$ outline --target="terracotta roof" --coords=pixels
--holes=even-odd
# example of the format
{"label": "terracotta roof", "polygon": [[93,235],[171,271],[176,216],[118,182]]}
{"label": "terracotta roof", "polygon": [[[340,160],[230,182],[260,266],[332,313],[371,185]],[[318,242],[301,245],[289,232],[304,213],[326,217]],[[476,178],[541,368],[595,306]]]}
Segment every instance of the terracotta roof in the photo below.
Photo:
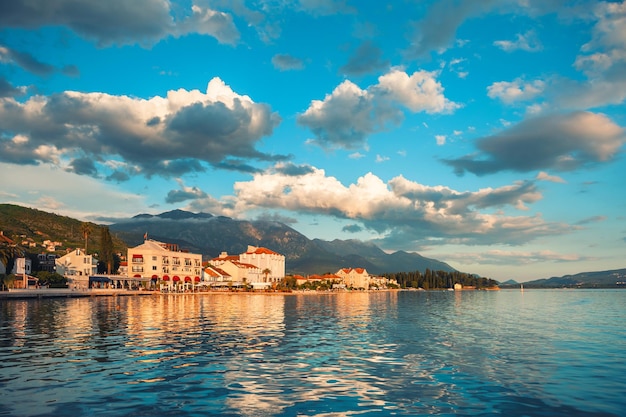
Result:
{"label": "terracotta roof", "polygon": [[213,269],[223,276],[226,277],[230,277],[231,275],[227,272],[221,269],[222,268],[213,267]]}
{"label": "terracotta roof", "polygon": [[351,271],[355,271],[358,274],[364,274],[365,272],[365,268],[343,268],[339,271],[343,271],[345,274],[349,274]]}
{"label": "terracotta roof", "polygon": [[205,274],[206,274],[212,277],[220,277],[218,276],[226,277],[230,277],[230,274],[219,268],[209,266],[204,269]]}
{"label": "terracotta roof", "polygon": [[233,261],[232,263],[239,267],[250,269],[260,269],[255,265],[249,264],[236,261]]}
{"label": "terracotta roof", "polygon": [[13,240],[6,236],[2,233],[0,233],[0,243],[4,243],[10,245],[15,245],[15,243]]}
{"label": "terracotta roof", "polygon": [[248,254],[270,254],[277,255],[279,254],[269,249],[262,247],[258,247],[253,251],[249,251],[245,253]]}
{"label": "terracotta roof", "polygon": [[228,255],[228,256],[212,258],[211,261],[239,261],[240,257],[239,255]]}

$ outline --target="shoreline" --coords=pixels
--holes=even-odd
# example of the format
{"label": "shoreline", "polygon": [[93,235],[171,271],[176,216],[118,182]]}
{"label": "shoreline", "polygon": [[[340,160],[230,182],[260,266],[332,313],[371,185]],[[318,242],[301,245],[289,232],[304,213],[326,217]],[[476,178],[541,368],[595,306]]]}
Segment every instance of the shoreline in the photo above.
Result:
{"label": "shoreline", "polygon": [[291,291],[219,291],[173,292],[127,290],[117,289],[89,289],[85,290],[75,289],[11,289],[7,291],[0,292],[0,300],[14,299],[71,298],[100,297],[133,296],[175,296],[198,295],[224,295],[228,296],[243,295],[283,296],[298,295],[344,294],[359,293],[376,293],[383,292],[406,291],[401,289],[366,290],[326,291],[303,291],[301,290]]}
{"label": "shoreline", "polygon": [[[97,289],[68,289],[45,288],[41,289],[10,289],[7,291],[0,291],[0,300],[23,299],[66,298],[105,297],[130,296],[171,296],[204,295],[222,295],[227,296],[248,295],[271,296],[316,295],[356,294],[409,291],[430,292],[456,292],[477,291],[477,289],[467,289],[451,291],[446,289],[435,289],[431,290],[415,289],[394,289],[321,291],[311,290],[273,291],[230,291],[220,290],[204,291],[182,292],[164,292],[156,290]],[[481,290],[493,291],[497,289],[482,289]]]}

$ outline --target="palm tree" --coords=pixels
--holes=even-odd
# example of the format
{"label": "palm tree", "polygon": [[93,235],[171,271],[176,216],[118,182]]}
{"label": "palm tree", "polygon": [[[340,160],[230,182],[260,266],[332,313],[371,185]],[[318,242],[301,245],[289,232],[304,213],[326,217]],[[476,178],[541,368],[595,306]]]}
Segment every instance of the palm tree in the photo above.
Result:
{"label": "palm tree", "polygon": [[268,276],[271,272],[272,271],[268,268],[266,268],[261,272],[265,275],[265,279],[264,282],[268,282]]}
{"label": "palm tree", "polygon": [[88,239],[89,237],[92,232],[92,228],[90,224],[88,223],[82,223],[80,227],[80,231],[85,240],[85,245],[84,249],[85,253],[87,253]]}

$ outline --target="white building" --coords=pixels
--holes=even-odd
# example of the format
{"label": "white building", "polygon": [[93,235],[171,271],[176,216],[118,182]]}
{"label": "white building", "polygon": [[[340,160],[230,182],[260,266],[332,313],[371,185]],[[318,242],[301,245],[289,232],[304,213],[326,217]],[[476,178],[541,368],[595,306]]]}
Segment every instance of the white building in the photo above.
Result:
{"label": "white building", "polygon": [[177,246],[156,241],[151,239],[136,247],[128,249],[127,259],[128,265],[128,277],[151,280],[154,285],[161,281],[161,285],[171,289],[179,290],[192,288],[193,284],[201,282],[202,268],[202,255],[178,250],[170,250]]}
{"label": "white building", "polygon": [[260,269],[262,273],[262,282],[276,283],[282,280],[285,275],[285,256],[270,250],[262,247],[249,246],[246,252],[240,255],[239,262],[253,265]]}
{"label": "white building", "polygon": [[76,249],[61,257],[56,259],[56,272],[68,279],[68,287],[71,288],[85,289],[89,288],[89,276],[97,274],[97,260],[90,255],[86,253],[81,249]]}
{"label": "white building", "polygon": [[370,277],[365,268],[342,268],[335,274],[340,277],[347,288],[360,289],[369,289]]}
{"label": "white building", "polygon": [[203,269],[202,276],[202,282],[206,283],[212,286],[221,287],[235,284],[232,276],[222,269],[215,266],[208,265]]}
{"label": "white building", "polygon": [[211,265],[222,269],[232,276],[234,280],[243,282],[250,285],[256,289],[268,288],[283,279],[285,274],[285,256],[277,253],[266,248],[252,246],[248,246],[247,251],[239,255],[229,255],[225,252],[221,252],[220,256],[209,261]]}

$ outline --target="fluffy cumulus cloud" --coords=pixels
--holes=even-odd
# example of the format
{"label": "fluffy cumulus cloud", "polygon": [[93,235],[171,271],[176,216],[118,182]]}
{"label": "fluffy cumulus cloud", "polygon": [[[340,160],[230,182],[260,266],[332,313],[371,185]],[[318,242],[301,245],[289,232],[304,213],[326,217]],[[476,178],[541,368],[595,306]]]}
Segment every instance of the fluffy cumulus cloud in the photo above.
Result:
{"label": "fluffy cumulus cloud", "polygon": [[194,4],[182,13],[175,13],[169,1],[157,0],[128,1],[124,0],[109,0],[104,2],[97,0],[86,0],[78,2],[71,0],[48,0],[44,1],[0,1],[0,26],[11,27],[34,28],[53,25],[65,26],[82,36],[94,40],[101,46],[116,44],[132,44],[137,43],[150,45],[168,36],[182,36],[192,32],[213,36],[221,43],[234,44],[239,40],[239,34],[230,15]]}
{"label": "fluffy cumulus cloud", "polygon": [[[252,181],[235,183],[236,211],[241,212],[253,208],[277,209],[329,215],[358,222],[365,228],[385,236],[378,242],[385,248],[394,249],[446,243],[479,244],[522,244],[540,236],[564,233],[572,229],[566,225],[545,222],[540,216],[511,216],[503,213],[504,209],[523,210],[542,197],[533,182],[522,182],[493,189],[489,188],[473,191],[458,191],[442,186],[426,186],[399,176],[385,183],[377,176],[369,173],[358,179],[356,183],[345,186],[335,178],[327,176],[323,170],[315,168],[312,172],[298,176],[285,175],[274,170],[254,175]],[[358,229],[353,225],[347,230],[354,231]]]}
{"label": "fluffy cumulus cloud", "polygon": [[[50,96],[33,96],[23,103],[11,98],[0,99],[0,160],[19,164],[58,163],[69,160],[69,168],[78,173],[95,175],[96,167],[111,168],[104,161],[118,160],[147,176],[154,175],[180,175],[186,172],[205,170],[204,163],[217,167],[251,169],[242,161],[251,160],[279,160],[284,157],[264,154],[256,150],[255,145],[263,136],[271,134],[279,119],[267,105],[255,103],[248,97],[237,94],[218,77],[209,82],[206,92],[181,89],[168,92],[166,96],[143,99],[99,93],[85,93],[68,91]],[[87,164],[85,158],[91,159],[96,165]]]}
{"label": "fluffy cumulus cloud", "polygon": [[443,160],[447,164],[452,166],[457,174],[461,175],[468,171],[477,175],[484,175],[507,170],[521,172],[528,172],[549,169],[559,171],[566,171],[612,160],[626,140],[625,131],[604,115],[587,112],[575,112],[567,114],[558,114],[531,118],[497,134],[477,140],[478,153],[451,160]]}
{"label": "fluffy cumulus cloud", "polygon": [[488,97],[499,99],[505,103],[511,103],[521,101],[525,101],[533,99],[543,91],[545,86],[544,82],[540,80],[536,80],[529,82],[525,82],[521,79],[517,79],[511,82],[503,81],[494,83],[487,88]]}
{"label": "fluffy cumulus cloud", "polygon": [[410,75],[398,69],[392,70],[378,78],[378,83],[364,90],[347,79],[322,100],[313,100],[306,111],[298,116],[298,123],[311,129],[315,136],[314,143],[326,148],[338,148],[353,149],[365,146],[367,138],[370,134],[381,131],[402,121],[404,116],[403,108],[413,112],[442,113],[450,112],[459,107],[444,96],[444,89],[436,79],[436,73],[423,71],[418,71]]}

